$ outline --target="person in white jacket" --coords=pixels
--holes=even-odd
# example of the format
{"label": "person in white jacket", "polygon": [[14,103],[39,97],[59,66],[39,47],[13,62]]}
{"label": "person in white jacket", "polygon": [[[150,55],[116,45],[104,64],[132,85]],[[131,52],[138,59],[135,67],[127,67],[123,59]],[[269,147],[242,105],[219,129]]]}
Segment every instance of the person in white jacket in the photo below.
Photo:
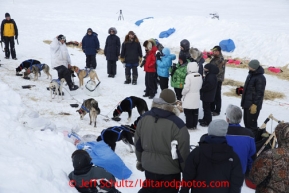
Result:
{"label": "person in white jacket", "polygon": [[68,50],[65,43],[66,39],[64,35],[60,35],[53,39],[53,40],[50,45],[51,55],[51,60],[52,68],[58,71],[58,79],[64,78],[66,81],[71,91],[74,90],[78,89],[78,86],[73,84],[71,78],[73,71],[70,70],[71,66],[71,62]]}
{"label": "person in white jacket", "polygon": [[189,62],[187,66],[187,74],[184,87],[182,91],[182,106],[184,109],[184,113],[186,117],[186,125],[188,129],[196,129],[196,128],[198,121],[198,114],[200,102],[200,90],[202,86],[203,81],[202,76],[198,73],[199,67],[197,63],[195,62]]}

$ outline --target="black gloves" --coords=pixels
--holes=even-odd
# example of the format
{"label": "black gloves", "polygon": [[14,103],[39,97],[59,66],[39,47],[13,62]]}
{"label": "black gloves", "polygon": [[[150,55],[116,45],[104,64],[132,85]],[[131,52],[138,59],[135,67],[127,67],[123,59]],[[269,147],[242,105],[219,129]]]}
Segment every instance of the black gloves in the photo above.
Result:
{"label": "black gloves", "polygon": [[18,38],[18,36],[16,34],[15,37],[16,41]]}
{"label": "black gloves", "polygon": [[159,52],[157,52],[156,57],[157,60],[161,60],[161,53]]}
{"label": "black gloves", "polygon": [[172,63],[174,64],[171,66],[171,75],[172,77],[175,72],[177,68],[176,65],[176,63]]}
{"label": "black gloves", "polygon": [[141,162],[137,161],[136,167],[139,171],[143,172],[144,171],[144,167],[143,169]]}

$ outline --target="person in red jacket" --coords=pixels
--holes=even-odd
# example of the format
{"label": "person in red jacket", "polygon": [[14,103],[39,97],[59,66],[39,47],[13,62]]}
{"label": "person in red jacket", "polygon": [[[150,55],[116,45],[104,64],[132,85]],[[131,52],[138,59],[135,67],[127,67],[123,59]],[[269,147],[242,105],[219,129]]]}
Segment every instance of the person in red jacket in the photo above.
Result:
{"label": "person in red jacket", "polygon": [[155,55],[157,50],[158,50],[154,42],[150,40],[147,40],[143,45],[148,52],[147,51],[146,61],[144,65],[144,71],[146,72],[145,79],[145,87],[146,85],[145,94],[143,97],[149,97],[149,99],[153,99],[156,93],[157,88],[156,79],[156,59]]}

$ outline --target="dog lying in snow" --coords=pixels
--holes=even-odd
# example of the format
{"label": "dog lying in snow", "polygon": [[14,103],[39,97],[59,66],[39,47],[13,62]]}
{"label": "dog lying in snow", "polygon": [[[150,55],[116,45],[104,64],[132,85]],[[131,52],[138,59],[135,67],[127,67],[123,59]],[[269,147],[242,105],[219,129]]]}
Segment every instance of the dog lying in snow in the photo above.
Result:
{"label": "dog lying in snow", "polygon": [[52,79],[52,77],[49,71],[50,69],[50,67],[46,64],[34,64],[31,68],[31,73],[35,74],[34,75],[34,80],[38,80],[38,76],[41,76],[41,72],[43,69],[43,71],[47,76],[47,80],[50,76],[50,79]]}
{"label": "dog lying in snow", "polygon": [[101,141],[102,140],[110,146],[113,151],[115,151],[116,143],[117,142],[121,140],[130,147],[130,152],[133,153],[134,151],[132,147],[134,145],[133,140],[133,134],[136,131],[128,126],[113,126],[115,127],[110,127],[102,131],[100,136],[97,139],[97,141]]}
{"label": "dog lying in snow", "polygon": [[85,100],[81,106],[81,108],[75,112],[78,112],[80,115],[80,119],[84,119],[82,118],[88,113],[89,113],[90,119],[90,125],[91,125],[93,121],[94,123],[94,127],[96,127],[96,123],[97,115],[100,114],[100,110],[98,106],[98,102],[95,99],[92,98]]}
{"label": "dog lying in snow", "polygon": [[[63,77],[61,80],[57,79],[54,79],[50,82],[49,87],[50,92],[51,96],[51,99],[54,99],[56,94],[58,95],[58,99],[60,94],[63,101],[63,99],[62,90],[64,82],[65,82],[65,80]],[[53,93],[54,90],[54,97],[52,97]]]}
{"label": "dog lying in snow", "polygon": [[95,82],[95,78],[96,79],[100,82],[95,70],[91,69],[90,70],[88,69],[80,69],[76,66],[72,66],[71,69],[72,71],[76,72],[79,79],[79,86],[80,88],[83,84],[83,79],[89,76],[91,78],[89,79]]}
{"label": "dog lying in snow", "polygon": [[147,111],[148,111],[148,107],[146,103],[146,101],[141,98],[136,97],[134,96],[130,96],[132,97],[128,97],[121,101],[120,103],[115,110],[114,109],[113,116],[114,118],[119,117],[122,113],[123,112],[128,112],[128,122],[130,121],[132,113],[132,109],[136,107],[137,107],[138,113],[141,115]]}

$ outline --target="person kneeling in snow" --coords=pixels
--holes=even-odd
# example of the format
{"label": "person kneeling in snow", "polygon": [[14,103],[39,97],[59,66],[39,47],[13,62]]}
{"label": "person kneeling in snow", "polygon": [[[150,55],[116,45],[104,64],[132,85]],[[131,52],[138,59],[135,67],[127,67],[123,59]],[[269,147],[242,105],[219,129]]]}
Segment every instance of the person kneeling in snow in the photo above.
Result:
{"label": "person kneeling in snow", "polygon": [[70,180],[69,184],[75,187],[79,192],[84,193],[96,193],[100,192],[115,193],[121,193],[113,186],[116,181],[114,176],[102,168],[100,167],[92,166],[91,160],[92,160],[88,153],[84,150],[77,150],[71,155],[74,169],[68,176]]}

